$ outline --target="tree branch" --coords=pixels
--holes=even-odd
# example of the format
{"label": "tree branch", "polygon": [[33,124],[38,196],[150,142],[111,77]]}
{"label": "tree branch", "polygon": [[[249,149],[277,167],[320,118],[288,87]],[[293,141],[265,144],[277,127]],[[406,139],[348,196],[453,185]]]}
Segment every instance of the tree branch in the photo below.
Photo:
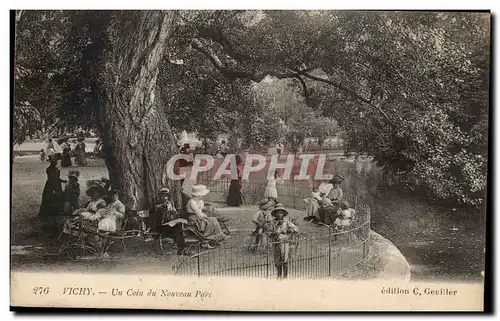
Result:
{"label": "tree branch", "polygon": [[303,76],[313,80],[326,83],[331,85],[343,91],[348,94],[354,98],[363,102],[372,108],[376,110],[386,118],[392,125],[396,125],[394,121],[379,107],[375,105],[372,104],[369,99],[367,99],[356,93],[352,90],[339,83],[335,82],[331,80],[318,77],[311,75],[306,72],[302,71],[298,71],[298,74],[303,75]]}
{"label": "tree branch", "polygon": [[307,85],[300,75],[298,74],[294,76],[296,77],[294,78],[298,79],[303,89],[304,97],[307,102],[308,96],[309,98],[308,92]]}
{"label": "tree branch", "polygon": [[296,72],[286,73],[282,73],[272,70],[268,70],[255,74],[242,70],[229,69],[225,67],[217,55],[203,45],[199,39],[194,39],[191,44],[192,47],[201,53],[210,60],[215,67],[226,77],[231,80],[240,79],[247,79],[251,80],[255,82],[260,82],[267,76],[272,76],[281,79],[296,77],[298,75]]}

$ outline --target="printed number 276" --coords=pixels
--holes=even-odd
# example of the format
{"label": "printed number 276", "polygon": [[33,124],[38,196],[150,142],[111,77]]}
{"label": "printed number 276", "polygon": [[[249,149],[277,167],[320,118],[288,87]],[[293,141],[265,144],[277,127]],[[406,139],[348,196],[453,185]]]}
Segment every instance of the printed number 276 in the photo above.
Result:
{"label": "printed number 276", "polygon": [[33,293],[36,294],[45,295],[49,293],[49,287],[34,287],[33,289]]}

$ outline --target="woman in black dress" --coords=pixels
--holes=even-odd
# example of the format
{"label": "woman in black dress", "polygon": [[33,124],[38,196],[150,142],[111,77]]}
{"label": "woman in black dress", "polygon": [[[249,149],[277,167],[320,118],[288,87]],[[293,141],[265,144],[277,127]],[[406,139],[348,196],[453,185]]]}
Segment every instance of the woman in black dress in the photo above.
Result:
{"label": "woman in black dress", "polygon": [[64,138],[61,145],[62,149],[61,163],[61,167],[68,167],[72,166],[71,155],[71,148],[68,142],[68,138]]}
{"label": "woman in black dress", "polygon": [[61,183],[66,183],[67,181],[60,178],[60,171],[57,167],[58,159],[53,156],[49,158],[50,166],[46,169],[47,179],[42,196],[42,200],[39,213],[39,217],[44,225],[44,230],[50,233],[57,225],[63,211],[64,201]]}
{"label": "woman in black dress", "polygon": [[229,188],[228,195],[226,202],[228,206],[239,206],[243,204],[243,196],[241,190],[242,187],[241,182],[241,172],[240,168],[239,168],[242,163],[242,159],[240,155],[236,155],[237,175],[237,180],[233,177],[231,180]]}

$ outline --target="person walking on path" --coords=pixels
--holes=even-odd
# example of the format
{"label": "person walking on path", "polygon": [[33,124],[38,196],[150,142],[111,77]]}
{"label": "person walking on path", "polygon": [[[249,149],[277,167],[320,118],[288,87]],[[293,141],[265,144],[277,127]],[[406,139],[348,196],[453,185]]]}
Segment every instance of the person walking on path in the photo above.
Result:
{"label": "person walking on path", "polygon": [[236,155],[237,177],[238,178],[232,177],[230,184],[227,198],[226,203],[229,206],[239,206],[243,204],[243,195],[241,191],[242,187],[241,178],[242,180],[242,172],[240,167],[244,163],[240,155]]}

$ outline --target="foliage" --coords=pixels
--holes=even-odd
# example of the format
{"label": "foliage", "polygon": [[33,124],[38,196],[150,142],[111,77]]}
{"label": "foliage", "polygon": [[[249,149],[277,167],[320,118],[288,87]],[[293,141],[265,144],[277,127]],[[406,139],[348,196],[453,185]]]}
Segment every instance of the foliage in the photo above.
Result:
{"label": "foliage", "polygon": [[[489,14],[460,12],[430,13],[401,12],[305,11],[219,11],[183,11],[169,42],[168,57],[162,67],[159,84],[172,127],[197,132],[206,142],[212,142],[219,133],[231,133],[232,141],[241,140],[247,145],[263,145],[277,138],[280,118],[286,123],[288,141],[294,149],[303,144],[304,136],[312,135],[320,142],[328,128],[340,133],[347,146],[369,155],[396,181],[412,189],[424,189],[432,196],[476,205],[484,201],[487,173],[490,18]],[[15,126],[29,132],[22,122],[20,102],[29,102],[39,112],[43,121],[56,119],[53,112],[60,101],[65,112],[56,114],[68,124],[92,123],[101,88],[95,88],[93,78],[102,63],[99,57],[107,41],[100,36],[107,23],[106,13],[53,12],[46,14],[28,12],[22,31],[16,47],[16,71],[27,70],[22,80],[16,80]],[[272,86],[255,89],[251,83],[265,83],[270,77],[275,80]],[[282,102],[273,99],[281,91]],[[54,76],[60,76],[56,85],[52,84]],[[48,30],[35,35],[33,30]],[[324,120],[321,116],[336,120]]]}
{"label": "foliage", "polygon": [[14,79],[14,99],[13,114],[14,122],[13,127],[14,141],[19,144],[28,136],[39,134],[57,123],[55,112],[56,107],[61,99],[61,95],[54,83],[55,71],[57,70],[58,62],[61,57],[60,50],[63,45],[63,40],[65,29],[62,11],[41,11],[24,11],[20,14],[16,23]]}

